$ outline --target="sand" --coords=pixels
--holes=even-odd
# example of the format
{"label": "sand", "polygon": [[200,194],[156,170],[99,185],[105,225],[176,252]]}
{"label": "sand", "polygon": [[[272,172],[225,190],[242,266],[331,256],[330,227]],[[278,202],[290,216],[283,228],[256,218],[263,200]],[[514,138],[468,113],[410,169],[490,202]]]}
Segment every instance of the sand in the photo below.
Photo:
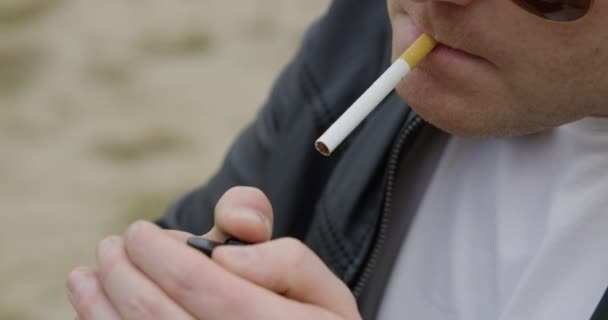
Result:
{"label": "sand", "polygon": [[0,319],[72,319],[74,314],[65,296],[65,276],[74,266],[94,263],[94,250],[98,241],[108,234],[120,234],[131,221],[156,217],[178,196],[206,180],[218,166],[229,144],[246,124],[252,120],[267,94],[274,78],[295,52],[305,28],[326,9],[328,0],[186,1],[138,0],[3,0],[0,4],[0,215]]}

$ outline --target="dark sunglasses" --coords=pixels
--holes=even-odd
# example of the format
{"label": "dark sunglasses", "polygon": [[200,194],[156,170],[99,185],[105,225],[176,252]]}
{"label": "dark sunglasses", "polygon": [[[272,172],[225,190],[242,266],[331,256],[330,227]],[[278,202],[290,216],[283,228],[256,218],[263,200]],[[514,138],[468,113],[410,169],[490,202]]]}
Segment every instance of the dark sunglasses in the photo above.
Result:
{"label": "dark sunglasses", "polygon": [[518,5],[531,13],[543,18],[553,21],[558,21],[562,22],[567,21],[573,21],[582,18],[588,13],[592,6],[594,0],[512,0]]}

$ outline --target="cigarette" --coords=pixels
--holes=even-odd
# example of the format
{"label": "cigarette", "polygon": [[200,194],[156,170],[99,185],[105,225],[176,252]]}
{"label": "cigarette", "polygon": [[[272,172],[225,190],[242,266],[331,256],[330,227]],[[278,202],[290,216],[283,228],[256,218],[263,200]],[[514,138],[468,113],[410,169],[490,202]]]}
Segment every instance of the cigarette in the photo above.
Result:
{"label": "cigarette", "polygon": [[392,64],[364,93],[361,97],[354,102],[344,113],[315,143],[316,149],[322,154],[327,156],[331,154],[356,127],[364,120],[413,68],[427,55],[432,51],[437,44],[435,40],[426,34],[422,34],[402,55],[399,59]]}

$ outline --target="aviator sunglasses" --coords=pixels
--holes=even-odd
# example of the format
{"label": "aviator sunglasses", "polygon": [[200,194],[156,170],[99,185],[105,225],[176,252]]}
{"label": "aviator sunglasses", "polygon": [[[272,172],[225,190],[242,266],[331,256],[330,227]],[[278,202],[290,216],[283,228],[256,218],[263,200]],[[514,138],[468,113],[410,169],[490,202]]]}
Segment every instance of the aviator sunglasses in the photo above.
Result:
{"label": "aviator sunglasses", "polygon": [[564,22],[577,20],[585,16],[592,7],[594,0],[512,0],[518,5],[529,12],[540,17],[553,21]]}

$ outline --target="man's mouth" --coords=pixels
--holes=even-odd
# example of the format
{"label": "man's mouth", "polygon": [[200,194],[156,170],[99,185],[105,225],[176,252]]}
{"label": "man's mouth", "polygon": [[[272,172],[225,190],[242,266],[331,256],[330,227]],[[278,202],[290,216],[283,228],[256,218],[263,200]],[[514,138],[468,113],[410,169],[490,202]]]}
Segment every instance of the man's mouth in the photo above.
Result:
{"label": "man's mouth", "polygon": [[469,53],[469,52],[452,47],[440,42],[440,43],[431,54],[435,56],[440,56],[436,58],[452,60],[457,59],[461,60],[462,59],[482,61],[488,61],[483,58],[479,56]]}
{"label": "man's mouth", "polygon": [[426,33],[440,43],[429,55],[426,59],[439,64],[461,62],[474,62],[479,63],[481,62],[491,64],[488,60],[468,50],[452,45],[448,39],[444,39],[442,36],[419,29],[412,21],[412,31],[411,35],[414,39],[423,33]]}

